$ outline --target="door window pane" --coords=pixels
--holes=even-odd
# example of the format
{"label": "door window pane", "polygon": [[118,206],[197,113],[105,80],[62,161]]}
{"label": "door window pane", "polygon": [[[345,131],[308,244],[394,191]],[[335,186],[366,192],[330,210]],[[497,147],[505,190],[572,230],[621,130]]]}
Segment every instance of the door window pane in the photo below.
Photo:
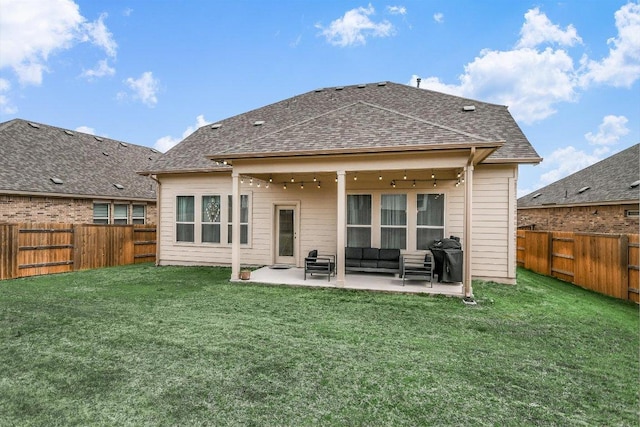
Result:
{"label": "door window pane", "polygon": [[279,245],[278,256],[293,256],[294,254],[293,250],[294,246],[294,211],[290,209],[279,210]]}

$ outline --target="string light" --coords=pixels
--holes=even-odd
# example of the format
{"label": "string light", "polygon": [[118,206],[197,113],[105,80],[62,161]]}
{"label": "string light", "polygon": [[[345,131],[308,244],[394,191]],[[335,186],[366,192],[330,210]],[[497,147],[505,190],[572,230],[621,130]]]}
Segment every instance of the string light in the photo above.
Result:
{"label": "string light", "polygon": [[393,180],[391,181],[391,185],[394,189],[396,186],[395,180]]}
{"label": "string light", "polygon": [[313,181],[316,182],[317,181],[316,177],[314,174]]}
{"label": "string light", "polygon": [[287,188],[287,184],[285,183],[287,182],[283,183],[283,189],[286,190]]}
{"label": "string light", "polygon": [[437,185],[436,180],[434,180],[433,185],[433,187],[436,187]]}
{"label": "string light", "polygon": [[270,176],[269,179],[269,183],[272,183],[273,181],[272,176]]}
{"label": "string light", "polygon": [[405,170],[403,178],[405,181],[407,179],[406,170]]}
{"label": "string light", "polygon": [[432,170],[431,178],[434,179],[435,179],[435,175],[433,171]]}
{"label": "string light", "polygon": [[253,186],[253,178],[250,178],[250,183],[249,181],[250,186]]}
{"label": "string light", "polygon": [[244,184],[244,177],[241,176],[240,180],[241,184]]}
{"label": "string light", "polygon": [[293,183],[294,181],[295,183],[294,177],[292,176],[290,181]]}
{"label": "string light", "polygon": [[304,184],[305,183],[301,182],[300,187],[300,189],[304,189]]}
{"label": "string light", "polygon": [[413,180],[413,182],[412,187],[416,187],[416,180]]}
{"label": "string light", "polygon": [[357,181],[358,177],[357,179],[357,174],[355,174],[354,177],[354,181]]}
{"label": "string light", "polygon": [[378,179],[381,180],[382,180],[382,176],[380,173]]}
{"label": "string light", "polygon": [[319,180],[317,183],[317,188],[320,189],[321,187],[321,183]]}

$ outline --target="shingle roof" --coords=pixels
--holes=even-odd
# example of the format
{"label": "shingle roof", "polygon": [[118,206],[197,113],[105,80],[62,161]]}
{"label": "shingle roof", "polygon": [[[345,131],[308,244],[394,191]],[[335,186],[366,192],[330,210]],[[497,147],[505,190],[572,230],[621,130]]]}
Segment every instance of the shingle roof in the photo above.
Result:
{"label": "shingle roof", "polygon": [[[47,194],[57,194],[103,198],[110,198],[155,201],[155,182],[148,177],[139,175],[135,172],[152,163],[160,154],[148,147],[139,146],[111,139],[18,119],[0,123],[0,193]],[[115,184],[121,185],[123,189],[118,189]],[[62,183],[56,185],[54,178]]]}
{"label": "shingle roof", "polygon": [[640,179],[640,143],[631,147],[540,189],[518,199],[518,208],[537,207],[552,205],[590,205],[598,203],[624,202],[631,201],[637,203],[640,198],[640,188],[637,184],[633,188],[631,185]]}
{"label": "shingle roof", "polygon": [[[508,111],[507,107],[389,82],[319,89],[259,108],[200,128],[153,163],[148,170],[152,173],[214,170],[220,166],[204,157],[224,154],[230,158],[234,155],[257,153],[287,153],[291,155],[328,150],[356,151],[371,147],[377,149],[417,145],[427,147],[445,143],[470,144],[489,141],[506,143],[487,158],[485,162],[537,163],[541,160]],[[475,105],[475,111],[463,111],[463,106]]]}

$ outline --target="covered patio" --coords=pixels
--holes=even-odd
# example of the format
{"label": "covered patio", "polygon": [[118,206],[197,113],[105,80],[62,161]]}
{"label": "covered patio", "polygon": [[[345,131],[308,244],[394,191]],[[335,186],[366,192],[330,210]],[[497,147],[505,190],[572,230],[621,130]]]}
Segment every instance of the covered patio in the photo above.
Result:
{"label": "covered patio", "polygon": [[304,281],[304,269],[295,267],[282,269],[266,266],[253,271],[249,280],[234,279],[233,281],[241,282],[296,286],[361,290],[384,292],[441,295],[456,297],[464,297],[464,291],[462,283],[438,283],[434,282],[432,288],[427,281],[419,280],[407,281],[403,287],[403,280],[396,275],[386,274],[349,273],[343,285],[339,285],[336,276],[332,276],[330,281],[325,275],[308,276]]}

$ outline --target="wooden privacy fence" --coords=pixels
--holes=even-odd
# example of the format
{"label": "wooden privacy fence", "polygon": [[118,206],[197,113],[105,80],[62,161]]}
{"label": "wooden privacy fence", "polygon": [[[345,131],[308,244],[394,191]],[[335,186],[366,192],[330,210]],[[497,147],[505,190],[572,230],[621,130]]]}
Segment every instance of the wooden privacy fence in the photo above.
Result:
{"label": "wooden privacy fence", "polygon": [[518,265],[541,274],[552,276],[590,290],[622,299],[640,302],[640,236],[636,234],[605,234],[539,231],[517,230],[517,259]]}
{"label": "wooden privacy fence", "polygon": [[47,274],[154,261],[156,252],[156,227],[152,225],[115,225],[27,223],[23,224],[0,224],[0,280],[12,278]]}

